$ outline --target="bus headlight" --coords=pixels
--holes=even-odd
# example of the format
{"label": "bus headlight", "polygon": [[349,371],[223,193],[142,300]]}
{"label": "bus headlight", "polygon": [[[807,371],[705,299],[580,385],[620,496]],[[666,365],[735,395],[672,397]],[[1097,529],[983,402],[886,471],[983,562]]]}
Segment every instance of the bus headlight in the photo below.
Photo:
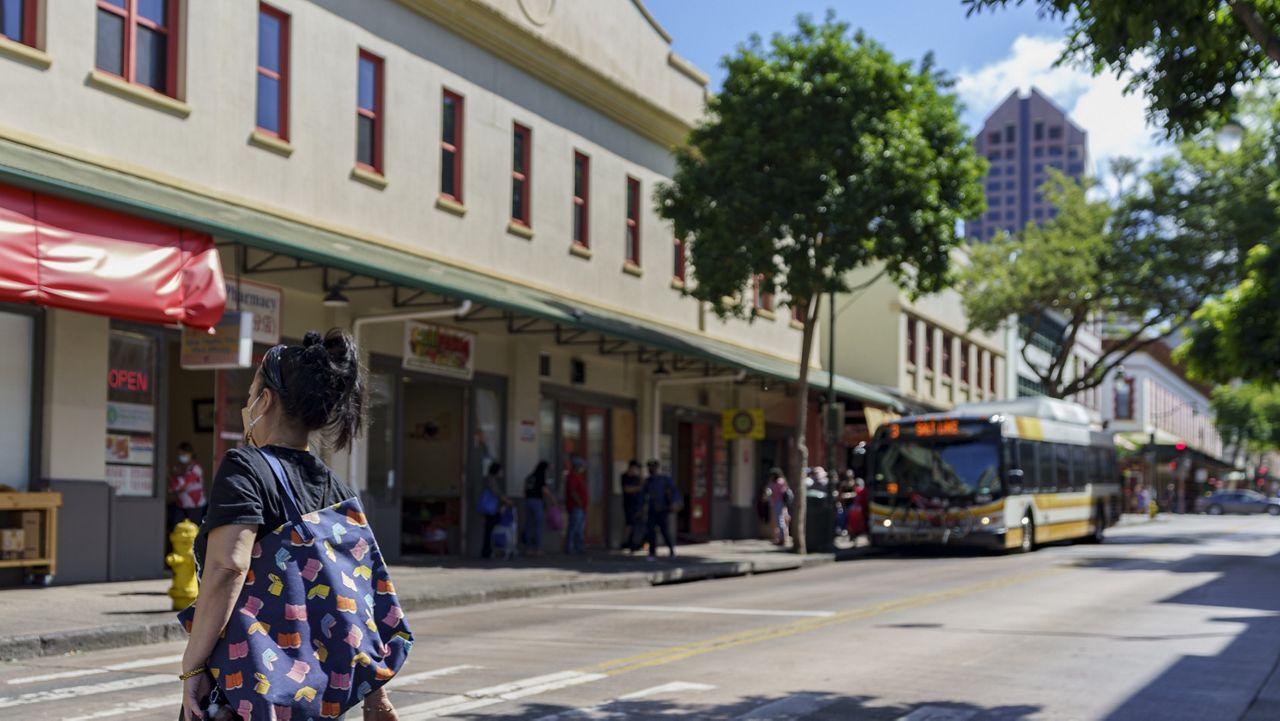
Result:
{"label": "bus headlight", "polygon": [[892,525],[892,520],[890,519],[885,519],[883,522],[883,526],[887,528],[891,527]]}
{"label": "bus headlight", "polygon": [[984,517],[986,516],[982,517],[980,522],[982,526],[986,526],[990,525],[991,521],[990,517]]}

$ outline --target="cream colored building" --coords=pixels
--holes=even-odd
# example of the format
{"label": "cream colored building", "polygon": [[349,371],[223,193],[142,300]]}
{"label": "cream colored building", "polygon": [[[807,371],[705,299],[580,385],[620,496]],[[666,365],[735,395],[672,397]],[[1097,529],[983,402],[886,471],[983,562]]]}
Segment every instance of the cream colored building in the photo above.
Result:
{"label": "cream colored building", "polygon": [[[28,29],[0,41],[0,189],[11,190],[15,227],[35,227],[42,208],[70,202],[75,218],[116,211],[125,243],[145,221],[216,242],[225,281],[249,292],[231,297],[226,310],[255,310],[257,350],[333,325],[357,329],[372,373],[373,425],[353,455],[331,454],[328,461],[362,491],[389,554],[477,552],[480,541],[473,496],[488,463],[502,460],[513,497],[539,458],[562,471],[572,455],[587,459],[592,495],[588,541],[616,545],[622,528],[618,474],[628,459],[658,455],[674,471],[689,497],[680,530],[693,538],[756,535],[753,508],[762,469],[785,460],[801,334],[784,320],[720,322],[682,292],[682,252],[653,206],[653,190],[673,172],[671,152],[701,115],[708,78],[671,50],[671,39],[638,0],[277,0],[269,3],[123,0],[120,4],[21,2]],[[11,376],[32,392],[5,399],[31,410],[2,451],[17,489],[49,488],[64,493],[63,542],[88,550],[62,563],[62,581],[153,576],[162,569],[165,470],[179,441],[191,440],[211,479],[219,452],[235,444],[249,371],[196,369],[180,360],[183,336],[173,324],[145,323],[112,305],[68,307],[49,299],[0,305],[0,318],[13,334]],[[719,414],[729,408],[763,408],[768,422],[765,441],[725,441]],[[405,340],[411,329],[454,350],[462,368],[425,360]],[[896,403],[884,393],[842,377],[841,395],[886,408]],[[123,449],[104,460],[102,439]],[[161,53],[139,54],[141,36]]]}
{"label": "cream colored building", "polygon": [[851,273],[847,282],[856,291],[836,296],[835,331],[831,333],[829,308],[823,309],[822,359],[827,362],[830,338],[835,342],[835,371],[887,390],[918,409],[946,410],[960,403],[1011,398],[1006,369],[1007,347],[1005,333],[986,334],[969,331],[959,293],[951,289],[913,300],[886,276],[877,278],[878,266]]}

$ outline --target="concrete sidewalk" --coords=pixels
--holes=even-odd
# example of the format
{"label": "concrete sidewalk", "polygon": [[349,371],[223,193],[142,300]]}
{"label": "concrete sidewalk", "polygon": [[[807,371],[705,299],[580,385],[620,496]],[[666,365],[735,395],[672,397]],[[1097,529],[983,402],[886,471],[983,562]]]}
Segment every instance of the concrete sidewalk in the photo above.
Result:
{"label": "concrete sidewalk", "polygon": [[[661,555],[656,562],[647,562],[644,557],[604,552],[577,558],[555,556],[490,562],[423,558],[390,568],[402,605],[407,612],[497,601],[659,585],[790,570],[831,563],[837,554],[813,554],[801,557],[779,549],[765,541],[726,541],[682,546],[675,561]],[[178,640],[184,637],[167,596],[168,579],[44,588],[17,588],[0,590],[0,659],[26,658]],[[864,549],[844,549],[840,556],[856,555]]]}

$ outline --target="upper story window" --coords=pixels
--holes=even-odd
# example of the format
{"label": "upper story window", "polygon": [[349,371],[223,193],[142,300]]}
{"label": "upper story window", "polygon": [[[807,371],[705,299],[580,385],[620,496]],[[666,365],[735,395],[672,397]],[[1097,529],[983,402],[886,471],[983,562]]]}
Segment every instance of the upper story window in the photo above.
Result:
{"label": "upper story window", "polygon": [[926,323],[923,328],[924,334],[924,363],[926,370],[933,371],[935,366],[934,361],[934,329]]}
{"label": "upper story window", "polygon": [[774,310],[774,298],[773,293],[767,291],[764,285],[762,276],[756,276],[753,280],[753,307],[756,309],[771,312]]}
{"label": "upper story window", "polygon": [[1115,415],[1116,420],[1134,420],[1135,404],[1135,378],[1126,378],[1116,384],[1114,393]]}
{"label": "upper story window", "polygon": [[274,135],[283,140],[288,139],[288,73],[289,43],[289,14],[262,3],[259,8],[256,116],[256,127],[260,130]]}
{"label": "upper story window", "polygon": [[383,170],[384,101],[383,84],[383,59],[365,50],[361,50],[358,59],[357,140],[357,165],[366,170],[381,174]]}
{"label": "upper story window", "polygon": [[1001,135],[998,131],[988,133],[988,143],[993,145],[1001,143]]}
{"label": "upper story window", "polygon": [[1057,140],[1061,139],[1063,134],[1063,130],[1062,126],[1050,126],[1048,132],[1048,136],[1050,140]]}
{"label": "upper story window", "polygon": [[942,373],[943,377],[951,377],[952,373],[952,335],[944,333],[942,339],[941,359]]}
{"label": "upper story window", "polygon": [[908,317],[906,321],[906,361],[908,365],[913,366],[917,365],[916,348],[916,342],[917,322],[915,318]]}
{"label": "upper story window", "polygon": [[511,213],[511,220],[527,227],[531,226],[530,203],[531,175],[531,129],[516,123],[513,132],[512,202]]}
{"label": "upper story window", "polygon": [[[976,367],[974,377],[972,384],[976,390],[981,391],[982,385],[984,378],[983,372],[984,366],[984,359],[985,353],[979,348],[976,354]],[[966,382],[970,382],[966,376]]]}
{"label": "upper story window", "polygon": [[1015,141],[1015,125],[1007,125],[1005,129],[1005,142],[1011,143]]}
{"label": "upper story window", "polygon": [[960,377],[963,384],[970,384],[970,370],[969,361],[970,347],[968,342],[962,342],[960,346]]}
{"label": "upper story window", "polygon": [[686,281],[686,250],[684,241],[676,236],[673,240],[673,280],[683,283]]}
{"label": "upper story window", "polygon": [[586,248],[590,247],[589,238],[589,199],[590,159],[584,153],[574,152],[573,216],[573,244]]}
{"label": "upper story window", "polygon": [[627,176],[626,183],[626,223],[625,227],[626,253],[626,261],[633,265],[640,265],[640,180]]}
{"label": "upper story window", "polygon": [[176,96],[177,36],[177,0],[97,0],[96,41],[95,61],[98,69],[170,96]]}
{"label": "upper story window", "polygon": [[462,183],[463,123],[463,106],[464,100],[462,96],[449,90],[444,90],[442,96],[441,172],[441,195],[462,203],[463,199]]}
{"label": "upper story window", "polygon": [[1039,121],[1038,121],[1034,123],[1033,130],[1033,134],[1034,140],[1039,141],[1043,139],[1044,135],[1044,123]]}
{"label": "upper story window", "polygon": [[988,389],[990,393],[995,394],[997,391],[997,384],[996,380],[997,376],[996,369],[996,356],[992,355],[988,364]]}
{"label": "upper story window", "polygon": [[37,0],[0,0],[0,34],[14,41],[34,47],[36,44]]}

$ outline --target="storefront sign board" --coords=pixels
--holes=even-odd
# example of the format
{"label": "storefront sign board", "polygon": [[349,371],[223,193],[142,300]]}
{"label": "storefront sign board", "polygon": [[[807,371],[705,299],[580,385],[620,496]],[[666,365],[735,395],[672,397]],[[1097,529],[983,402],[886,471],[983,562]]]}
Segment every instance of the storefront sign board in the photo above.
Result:
{"label": "storefront sign board", "polygon": [[519,437],[521,442],[534,443],[537,439],[537,430],[535,421],[529,420],[522,420],[520,423]]}
{"label": "storefront sign board", "polygon": [[765,425],[764,412],[762,408],[753,408],[739,409],[729,409],[722,412],[722,429],[724,440],[763,440],[765,436]]}
{"label": "storefront sign board", "polygon": [[252,339],[254,343],[272,346],[279,344],[281,338],[283,293],[281,288],[242,279],[226,279],[227,301],[226,307],[228,311],[246,311],[252,313]]}
{"label": "storefront sign board", "polygon": [[252,365],[254,314],[247,311],[228,311],[211,332],[183,327],[180,362],[183,369],[196,370],[236,368],[246,368]]}
{"label": "storefront sign board", "polygon": [[142,465],[151,466],[154,462],[154,439],[150,434],[145,435],[116,433],[108,433],[106,438],[105,458],[108,464]]}
{"label": "storefront sign board", "polygon": [[155,406],[133,403],[108,401],[107,408],[107,426],[108,430],[145,433],[149,434],[153,432],[155,427]]}
{"label": "storefront sign board", "polygon": [[150,466],[139,466],[108,464],[106,468],[106,482],[114,488],[118,496],[151,496],[152,492],[154,469]]}
{"label": "storefront sign board", "polygon": [[403,353],[403,365],[405,369],[427,372],[470,381],[474,373],[475,334],[436,325],[418,322],[406,322],[405,327],[405,339]]}

